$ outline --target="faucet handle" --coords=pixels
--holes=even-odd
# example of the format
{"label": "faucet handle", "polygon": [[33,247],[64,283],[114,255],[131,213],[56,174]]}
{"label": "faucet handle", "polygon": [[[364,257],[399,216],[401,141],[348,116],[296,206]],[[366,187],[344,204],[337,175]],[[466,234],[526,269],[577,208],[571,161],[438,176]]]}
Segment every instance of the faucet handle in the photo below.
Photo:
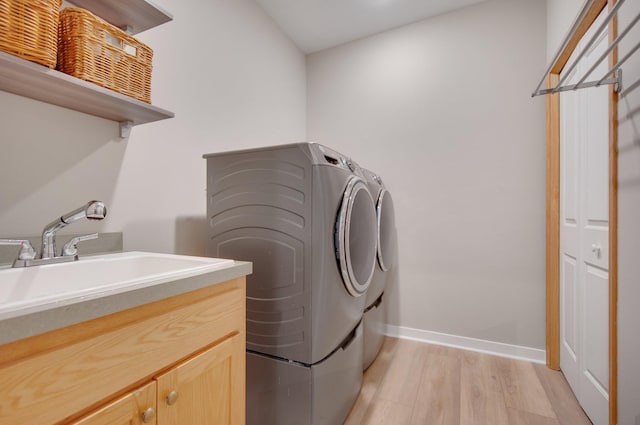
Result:
{"label": "faucet handle", "polygon": [[19,239],[0,239],[0,245],[10,245],[21,246],[20,253],[19,251],[18,259],[23,260],[33,260],[36,256],[36,252],[29,240]]}
{"label": "faucet handle", "polygon": [[80,242],[99,238],[98,237],[98,233],[92,233],[94,234],[89,234],[75,237],[70,240],[63,246],[61,256],[73,256],[78,254],[77,244]]}

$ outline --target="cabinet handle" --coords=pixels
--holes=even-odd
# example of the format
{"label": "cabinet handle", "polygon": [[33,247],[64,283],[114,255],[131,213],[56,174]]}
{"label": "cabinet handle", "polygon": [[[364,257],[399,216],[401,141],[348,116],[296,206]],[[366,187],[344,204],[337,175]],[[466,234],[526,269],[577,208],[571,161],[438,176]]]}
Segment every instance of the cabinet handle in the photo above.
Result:
{"label": "cabinet handle", "polygon": [[178,399],[178,392],[174,390],[173,389],[166,397],[166,401],[168,405],[172,405],[175,404]]}
{"label": "cabinet handle", "polygon": [[147,408],[142,414],[142,422],[144,423],[148,423],[152,421],[155,417],[155,409],[152,407]]}

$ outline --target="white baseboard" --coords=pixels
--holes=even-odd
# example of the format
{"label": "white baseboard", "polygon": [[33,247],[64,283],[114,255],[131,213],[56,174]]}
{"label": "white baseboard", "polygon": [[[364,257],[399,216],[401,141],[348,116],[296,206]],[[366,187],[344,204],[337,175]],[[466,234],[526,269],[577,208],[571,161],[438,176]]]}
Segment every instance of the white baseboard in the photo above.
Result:
{"label": "white baseboard", "polygon": [[388,336],[457,348],[527,361],[538,363],[545,364],[546,360],[546,351],[528,347],[508,344],[497,342],[435,332],[392,325],[386,325],[384,333]]}

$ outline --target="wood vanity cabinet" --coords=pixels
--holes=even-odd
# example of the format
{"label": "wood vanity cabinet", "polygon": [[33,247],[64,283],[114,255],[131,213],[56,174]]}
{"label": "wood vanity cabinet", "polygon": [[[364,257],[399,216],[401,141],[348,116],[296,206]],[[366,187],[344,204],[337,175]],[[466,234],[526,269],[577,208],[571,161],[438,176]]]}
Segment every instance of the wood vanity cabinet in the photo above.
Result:
{"label": "wood vanity cabinet", "polygon": [[41,335],[0,346],[0,423],[8,425],[40,424],[107,425],[210,425],[245,425],[245,281],[242,277]]}

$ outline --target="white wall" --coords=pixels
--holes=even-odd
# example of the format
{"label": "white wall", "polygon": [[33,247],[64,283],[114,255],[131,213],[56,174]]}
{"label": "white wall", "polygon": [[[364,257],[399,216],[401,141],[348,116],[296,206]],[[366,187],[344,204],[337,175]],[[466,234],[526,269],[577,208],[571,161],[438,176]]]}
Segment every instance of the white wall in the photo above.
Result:
{"label": "white wall", "polygon": [[[640,425],[640,333],[637,328],[640,321],[640,263],[639,259],[640,249],[640,87],[640,52],[637,52],[629,62],[623,66],[623,89],[631,90],[619,101],[619,213],[618,250],[619,248],[618,306],[618,425]],[[640,2],[626,2],[620,11],[619,31],[623,30],[640,11]],[[620,59],[635,45],[640,41],[640,26],[636,25],[621,44],[619,54]]]}
{"label": "white wall", "polygon": [[545,134],[544,99],[529,96],[545,67],[545,3],[537,0],[493,0],[307,56],[308,92],[307,127],[308,138],[335,148],[382,176],[395,200],[400,250],[399,287],[391,296],[390,323],[394,325],[544,349],[545,244]]}
{"label": "white wall", "polygon": [[[640,251],[640,227],[638,220],[640,216],[640,87],[640,53],[636,53],[632,59],[623,66],[623,88],[631,89],[619,102],[618,221],[618,300],[618,425],[640,425],[640,368],[637,363],[640,356],[640,340],[638,332],[638,323],[640,323],[640,287],[637,280],[640,275],[640,263],[637,258]],[[582,2],[575,0],[547,0],[548,14],[548,53],[550,58],[555,54],[562,37],[556,39],[557,34],[565,34],[582,7]],[[640,2],[626,2],[619,12],[619,32],[621,32],[640,11]],[[640,41],[640,27],[636,27],[620,45],[619,55],[620,59],[636,44]]]}
{"label": "white wall", "polygon": [[305,136],[306,80],[304,56],[254,2],[249,0],[193,0],[188,2],[157,0],[157,4],[174,14],[174,21],[139,35],[139,39],[154,48],[152,103],[176,113],[176,118],[133,128],[129,140],[120,141],[117,136],[118,127],[116,123],[0,92],[0,135],[2,146],[0,161],[0,233],[2,237],[39,234],[46,223],[91,199],[103,199],[110,212],[105,222],[74,224],[72,231],[125,231],[125,249],[204,254],[205,228],[205,164],[202,154],[220,150],[302,140]]}
{"label": "white wall", "polygon": [[585,0],[547,0],[547,66],[559,49],[562,42],[568,33],[573,23]]}

